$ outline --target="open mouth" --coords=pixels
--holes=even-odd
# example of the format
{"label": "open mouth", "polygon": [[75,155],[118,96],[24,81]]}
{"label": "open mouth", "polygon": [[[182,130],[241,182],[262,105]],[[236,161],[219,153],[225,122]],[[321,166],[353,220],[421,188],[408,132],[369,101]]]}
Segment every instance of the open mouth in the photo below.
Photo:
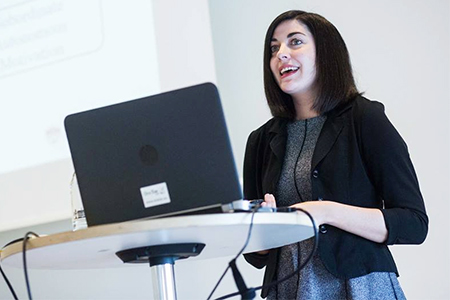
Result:
{"label": "open mouth", "polygon": [[280,75],[282,78],[285,77],[289,76],[293,74],[299,70],[299,67],[288,66],[290,67],[285,67],[280,70]]}

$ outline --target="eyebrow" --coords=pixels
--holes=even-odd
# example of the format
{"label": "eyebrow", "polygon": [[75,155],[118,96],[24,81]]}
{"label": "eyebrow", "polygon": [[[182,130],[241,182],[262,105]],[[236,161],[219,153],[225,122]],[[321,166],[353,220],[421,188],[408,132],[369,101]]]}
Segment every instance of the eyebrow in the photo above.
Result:
{"label": "eyebrow", "polygon": [[[289,38],[295,35],[299,34],[305,36],[307,35],[301,32],[292,32],[288,34],[287,37],[288,38]],[[272,38],[271,41],[277,41],[277,40],[276,38]]]}

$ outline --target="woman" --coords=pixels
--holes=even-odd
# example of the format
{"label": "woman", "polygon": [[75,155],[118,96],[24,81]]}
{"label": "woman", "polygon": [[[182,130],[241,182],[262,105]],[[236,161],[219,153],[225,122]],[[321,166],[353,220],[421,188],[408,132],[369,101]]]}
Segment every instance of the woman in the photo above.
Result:
{"label": "woman", "polygon": [[[276,286],[262,291],[262,296],[271,299],[406,299],[397,280],[398,272],[387,245],[398,244],[421,244],[428,232],[428,220],[418,183],[405,143],[385,115],[383,104],[362,97],[355,85],[346,45],[336,28],[320,15],[299,11],[288,11],[277,17],[269,27],[265,38],[264,61],[264,80],[266,96],[273,118],[249,135],[244,164],[244,193],[246,199],[265,199],[263,206],[291,206],[307,210],[320,226],[320,239],[317,254],[298,275]],[[280,279],[294,271],[312,249],[313,243],[311,239],[293,245],[246,255],[246,260],[257,268],[265,267],[264,284]]]}

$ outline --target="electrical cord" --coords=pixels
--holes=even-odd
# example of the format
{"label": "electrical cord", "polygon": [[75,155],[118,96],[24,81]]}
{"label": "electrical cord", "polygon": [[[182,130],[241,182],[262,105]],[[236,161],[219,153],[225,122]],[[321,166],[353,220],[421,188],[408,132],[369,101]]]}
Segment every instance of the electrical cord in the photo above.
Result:
{"label": "electrical cord", "polygon": [[[287,209],[288,212],[293,210],[302,212],[307,215],[311,222],[314,232],[314,242],[313,249],[303,263],[299,265],[299,267],[293,272],[278,280],[273,281],[265,285],[263,285],[253,288],[247,289],[254,292],[261,289],[269,288],[287,280],[296,275],[306,266],[316,253],[318,245],[319,239],[318,231],[314,220],[310,214],[306,211],[300,208],[287,207],[287,208],[279,208],[278,211],[282,211],[283,209]],[[221,300],[229,298],[240,295],[240,292],[236,292],[220,297],[215,300]],[[244,252],[242,250],[238,255]],[[248,243],[246,241],[246,246]],[[249,234],[250,236],[250,231]]]}
{"label": "electrical cord", "polygon": [[304,146],[306,141],[307,133],[307,128],[308,128],[307,124],[308,120],[306,118],[305,123],[305,125],[304,134],[300,150],[295,163],[293,171],[293,179],[296,191],[299,197],[300,201],[300,202],[304,202],[303,199],[303,198],[299,190],[298,184],[296,178],[296,172],[300,157],[303,151]]}
{"label": "electrical cord", "polygon": [[29,282],[27,267],[26,258],[26,246],[30,235],[32,235],[36,237],[38,237],[40,236],[35,233],[30,231],[26,233],[23,239],[23,252],[22,250],[23,258],[23,264],[25,280],[28,294],[29,299],[32,300],[31,290]]}
{"label": "electrical cord", "polygon": [[[13,287],[8,279],[1,266],[1,262],[0,265],[0,271],[3,277],[15,300],[18,300],[18,298],[15,292]],[[1,253],[1,249],[0,251]]]}
{"label": "electrical cord", "polygon": [[[261,206],[261,204],[257,204],[252,210],[252,214],[248,232],[246,240],[243,246],[236,256],[229,262],[235,262],[237,258],[241,255],[247,246],[249,242],[251,236],[253,225],[254,216],[255,214]],[[231,267],[230,264],[229,264],[223,273],[208,297],[207,300],[210,300],[213,294],[223,279],[227,272]]]}

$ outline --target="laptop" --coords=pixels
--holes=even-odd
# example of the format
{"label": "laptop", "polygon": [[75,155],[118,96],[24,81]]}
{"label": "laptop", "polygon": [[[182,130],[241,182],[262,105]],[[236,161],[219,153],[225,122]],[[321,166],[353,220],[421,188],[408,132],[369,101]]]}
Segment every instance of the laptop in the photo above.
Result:
{"label": "laptop", "polygon": [[65,128],[82,199],[88,226],[106,224],[147,218],[200,213],[217,213],[249,209],[249,203],[242,201],[242,193],[236,169],[226,125],[217,88],[211,83],[205,83],[160,94],[82,112],[69,115],[65,118]]}

